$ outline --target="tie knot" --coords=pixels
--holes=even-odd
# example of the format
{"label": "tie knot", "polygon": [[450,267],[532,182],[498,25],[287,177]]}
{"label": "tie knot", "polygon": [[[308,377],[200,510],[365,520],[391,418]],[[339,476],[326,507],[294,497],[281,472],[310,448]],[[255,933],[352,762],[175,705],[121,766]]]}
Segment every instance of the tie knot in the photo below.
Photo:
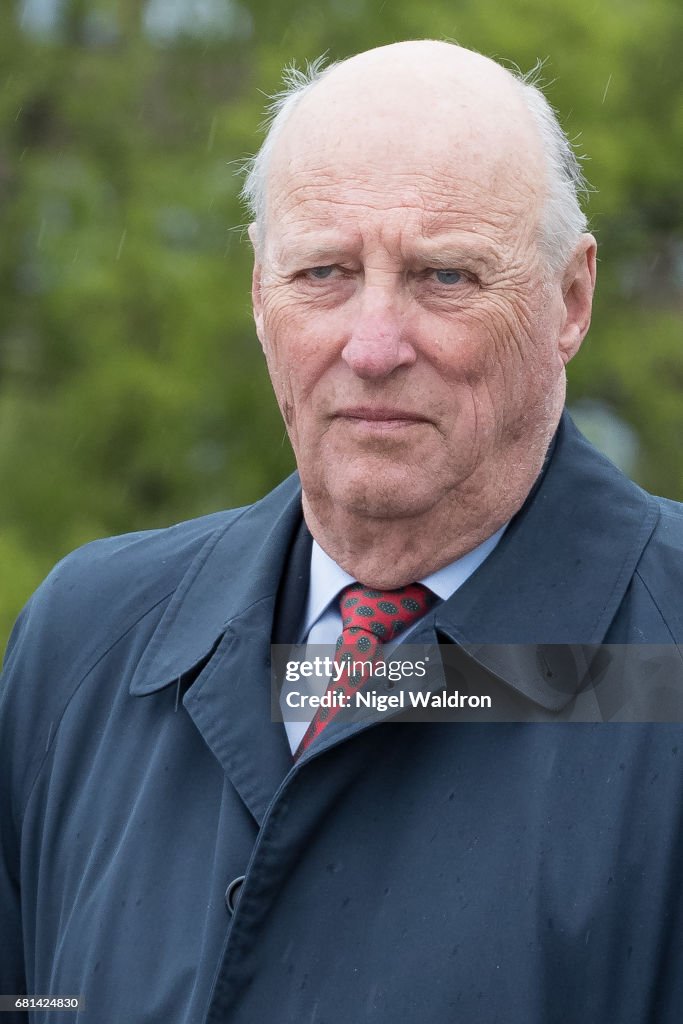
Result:
{"label": "tie knot", "polygon": [[415,622],[435,605],[437,598],[427,587],[418,583],[413,583],[394,590],[377,590],[355,583],[344,589],[339,599],[343,630],[353,635],[361,631],[373,634],[382,642],[386,642],[396,637]]}

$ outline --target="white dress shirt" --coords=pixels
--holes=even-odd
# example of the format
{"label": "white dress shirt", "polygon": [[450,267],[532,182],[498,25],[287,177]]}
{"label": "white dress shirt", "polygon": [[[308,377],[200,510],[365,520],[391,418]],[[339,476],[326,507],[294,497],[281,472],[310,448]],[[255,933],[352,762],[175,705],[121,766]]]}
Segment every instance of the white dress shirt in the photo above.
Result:
{"label": "white dress shirt", "polygon": [[[303,625],[298,641],[303,644],[328,646],[333,658],[336,641],[342,631],[342,620],[337,597],[344,588],[357,582],[323,551],[317,542],[313,540],[311,558],[309,591]],[[506,524],[477,547],[460,558],[419,581],[441,599],[445,600],[458,590],[496,547],[506,528]],[[296,750],[308,726],[309,721],[292,721],[287,719],[288,710],[285,698],[295,684],[284,683],[281,691],[280,702],[288,739],[292,752]],[[405,641],[418,623],[416,623],[397,638],[383,646],[387,652],[401,642]],[[312,680],[313,687],[318,688],[320,684]],[[309,722],[316,712],[311,709]],[[296,685],[297,689],[302,689],[300,680]]]}

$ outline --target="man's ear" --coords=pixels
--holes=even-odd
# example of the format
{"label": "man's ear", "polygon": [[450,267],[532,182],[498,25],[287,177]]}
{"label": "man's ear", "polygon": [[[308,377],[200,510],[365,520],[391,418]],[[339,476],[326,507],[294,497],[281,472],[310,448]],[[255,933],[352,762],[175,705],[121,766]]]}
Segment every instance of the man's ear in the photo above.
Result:
{"label": "man's ear", "polygon": [[252,301],[254,318],[257,334],[263,346],[262,319],[262,296],[261,291],[262,269],[260,254],[261,247],[258,236],[258,229],[256,223],[249,224],[248,232],[254,252],[254,265],[252,277]]}
{"label": "man's ear", "polygon": [[565,366],[577,352],[590,326],[593,295],[596,277],[596,260],[597,244],[595,239],[590,233],[584,233],[581,238],[562,277],[562,291],[564,310],[564,321],[558,341],[559,352]]}

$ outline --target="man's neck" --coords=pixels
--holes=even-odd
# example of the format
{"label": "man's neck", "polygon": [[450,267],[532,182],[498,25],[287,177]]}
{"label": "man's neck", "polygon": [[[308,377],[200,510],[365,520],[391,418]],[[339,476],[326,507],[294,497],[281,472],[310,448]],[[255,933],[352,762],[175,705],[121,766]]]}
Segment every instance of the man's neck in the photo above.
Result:
{"label": "man's neck", "polygon": [[313,504],[303,495],[304,516],[310,532],[320,546],[335,562],[355,579],[369,586],[381,589],[394,589],[424,578],[467,554],[488,539],[518,512],[532,488],[541,466],[533,468],[529,475],[517,488],[496,488],[496,493],[487,495],[488,501],[464,502],[457,500],[444,501],[425,514],[398,519],[374,518],[348,511],[331,502]]}

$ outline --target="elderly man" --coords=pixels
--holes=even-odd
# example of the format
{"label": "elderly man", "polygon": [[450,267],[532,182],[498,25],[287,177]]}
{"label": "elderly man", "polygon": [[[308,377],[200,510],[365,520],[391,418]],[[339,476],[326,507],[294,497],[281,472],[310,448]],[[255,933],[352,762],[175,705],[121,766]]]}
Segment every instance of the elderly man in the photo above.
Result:
{"label": "elderly man", "polygon": [[[383,47],[291,83],[245,187],[254,209],[254,319],[300,472],[256,505],[159,531],[96,542],[61,562],[30,602],[13,635],[3,680],[0,897],[2,901],[1,992],[84,998],[84,1019],[107,1023],[376,1024],[679,1022],[683,1013],[683,910],[680,874],[683,733],[678,725],[555,722],[576,695],[553,685],[553,653],[568,644],[680,644],[683,514],[679,505],[644,494],[584,441],[563,412],[566,367],[589,328],[596,248],[577,201],[579,169],[553,114],[538,90],[493,62],[451,44],[421,41]],[[440,643],[445,657],[481,643],[510,654],[492,666],[483,647],[476,662],[522,710],[515,724],[393,721],[391,714],[356,720],[319,710],[285,725],[271,719],[270,644],[335,642],[357,648],[381,659],[383,643]],[[543,644],[544,657],[531,661],[517,645]],[[50,1020],[74,1020],[73,1011],[56,1011]]]}

